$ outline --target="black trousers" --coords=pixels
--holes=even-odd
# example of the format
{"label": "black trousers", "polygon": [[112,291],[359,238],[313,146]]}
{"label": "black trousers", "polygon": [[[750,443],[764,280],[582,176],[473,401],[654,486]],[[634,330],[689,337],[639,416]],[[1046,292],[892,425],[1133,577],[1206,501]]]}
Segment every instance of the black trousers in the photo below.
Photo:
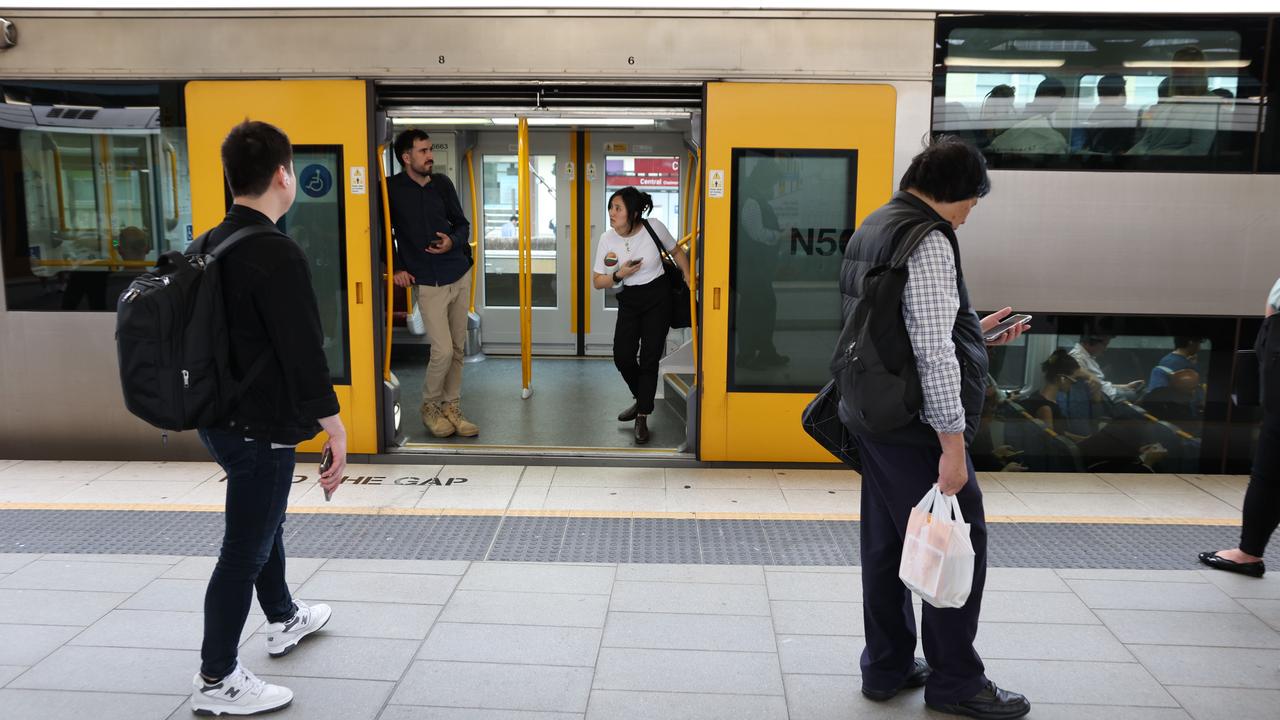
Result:
{"label": "black trousers", "polygon": [[[860,531],[865,635],[866,645],[860,661],[864,685],[877,691],[898,688],[912,668],[917,637],[912,595],[898,577],[907,521],[912,509],[937,480],[941,448],[889,444],[856,438],[863,462]],[[986,572],[987,535],[981,494],[971,461],[967,460],[969,480],[957,496],[965,519],[971,526],[971,539],[975,554],[973,589],[964,607],[943,610],[922,602],[923,645],[925,656],[933,670],[925,689],[926,701],[943,704],[966,700],[981,691],[986,681],[984,666],[973,646],[977,631]]]}
{"label": "black trousers", "polygon": [[1264,416],[1250,479],[1243,506],[1243,522],[1239,547],[1246,554],[1263,557],[1269,541],[1280,522],[1280,413],[1267,412]]}
{"label": "black trousers", "polygon": [[266,440],[247,442],[242,435],[218,430],[200,430],[199,436],[215,460],[227,472],[225,531],[219,557],[206,591],[201,673],[210,678],[222,678],[235,669],[240,636],[256,589],[259,603],[269,622],[284,622],[294,615],[296,608],[285,579],[285,554],[283,542],[283,526],[295,463],[294,448],[272,449]]}
{"label": "black trousers", "polygon": [[613,354],[615,364],[636,401],[638,413],[646,415],[653,412],[658,376],[658,366],[663,353],[671,316],[671,291],[665,276],[660,277],[643,285],[625,287],[618,295],[619,311],[614,333]]}
{"label": "black trousers", "polygon": [[737,362],[748,362],[756,355],[772,357],[778,354],[773,341],[776,323],[777,303],[774,285],[776,274],[776,250],[771,248],[768,257],[751,258],[750,262],[740,264],[736,277],[737,297],[736,325],[738,338]]}

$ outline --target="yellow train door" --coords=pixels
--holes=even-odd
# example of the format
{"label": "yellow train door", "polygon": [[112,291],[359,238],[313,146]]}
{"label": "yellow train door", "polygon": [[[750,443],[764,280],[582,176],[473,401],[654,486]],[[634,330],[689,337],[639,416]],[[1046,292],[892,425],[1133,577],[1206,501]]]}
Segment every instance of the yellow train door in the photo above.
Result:
{"label": "yellow train door", "polygon": [[[220,146],[229,129],[246,118],[268,122],[280,127],[293,142],[299,191],[294,206],[280,224],[303,248],[309,258],[325,336],[325,351],[348,432],[350,453],[378,453],[376,406],[374,295],[382,287],[374,282],[371,262],[368,111],[369,97],[366,82],[345,80],[284,80],[276,81],[193,81],[185,87],[194,229],[196,235],[220,222],[226,211],[228,200],[220,159]],[[315,452],[321,447],[315,439],[298,449]]]}
{"label": "yellow train door", "polygon": [[700,459],[711,461],[829,461],[833,458],[803,433],[799,413],[829,377],[827,368],[840,326],[839,272],[844,242],[864,217],[892,196],[896,91],[888,85],[712,83],[707,86],[705,113],[705,243],[703,247]]}

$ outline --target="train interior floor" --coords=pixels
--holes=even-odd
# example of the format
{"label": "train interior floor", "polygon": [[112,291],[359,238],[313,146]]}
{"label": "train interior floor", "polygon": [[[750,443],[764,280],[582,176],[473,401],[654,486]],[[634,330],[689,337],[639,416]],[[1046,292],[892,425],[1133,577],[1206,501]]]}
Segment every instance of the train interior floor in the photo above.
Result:
{"label": "train interior floor", "polygon": [[[332,621],[284,658],[266,656],[264,617],[255,605],[241,636],[241,659],[254,673],[294,690],[294,704],[272,717],[305,719],[602,720],[618,718],[830,720],[944,717],[926,710],[918,689],[877,704],[859,694],[863,637],[858,537],[861,479],[849,471],[783,468],[714,469],[388,464],[352,465],[330,503],[324,500],[309,461],[298,466],[286,528],[287,576],[297,599],[332,605]],[[989,569],[977,645],[991,680],[1031,698],[1033,719],[1272,720],[1280,703],[1280,577],[1250,578],[1202,568],[1195,552],[1235,545],[1247,478],[1235,476],[980,473],[989,523]],[[214,463],[0,461],[0,718],[27,720],[162,720],[192,716],[186,700],[199,658],[204,590],[221,540],[224,477]]]}
{"label": "train interior floor", "polygon": [[[521,363],[518,357],[491,356],[464,365],[461,407],[465,416],[480,427],[480,435],[470,438],[457,437],[437,438],[424,427],[419,411],[427,361],[426,345],[395,347],[392,368],[401,385],[402,427],[409,445],[442,444],[477,447],[520,447],[634,449],[634,424],[617,422],[617,415],[634,401],[610,358],[534,357],[532,363],[532,395],[526,399],[521,398]],[[652,438],[644,448],[676,452],[686,441],[683,399],[675,388],[660,379],[659,396],[647,424]]]}

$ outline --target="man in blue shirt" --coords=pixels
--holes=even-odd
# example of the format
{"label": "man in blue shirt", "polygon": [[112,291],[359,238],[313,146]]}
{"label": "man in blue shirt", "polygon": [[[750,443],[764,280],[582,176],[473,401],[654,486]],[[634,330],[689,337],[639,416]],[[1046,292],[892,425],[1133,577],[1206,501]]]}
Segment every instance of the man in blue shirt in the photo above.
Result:
{"label": "man in blue shirt", "polygon": [[388,179],[388,196],[395,239],[394,282],[399,287],[417,286],[419,308],[430,344],[430,357],[424,382],[421,415],[424,425],[437,437],[478,435],[479,428],[463,416],[460,407],[461,381],[470,298],[472,258],[469,243],[470,224],[463,215],[455,187],[445,175],[433,173],[432,142],[423,130],[411,129],[398,134],[393,148],[404,170]]}
{"label": "man in blue shirt", "polygon": [[1197,370],[1198,353],[1200,349],[1202,338],[1192,337],[1174,337],[1175,349],[1163,357],[1152,370],[1148,379],[1147,388],[1148,393],[1170,385],[1175,373],[1185,370]]}

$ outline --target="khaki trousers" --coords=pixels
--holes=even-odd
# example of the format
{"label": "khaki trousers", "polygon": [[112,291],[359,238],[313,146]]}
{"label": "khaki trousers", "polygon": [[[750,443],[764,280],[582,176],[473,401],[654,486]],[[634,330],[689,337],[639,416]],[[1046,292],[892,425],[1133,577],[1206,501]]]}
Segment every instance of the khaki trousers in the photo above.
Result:
{"label": "khaki trousers", "polygon": [[423,403],[453,402],[460,399],[472,275],[469,271],[452,284],[439,286],[418,285],[418,306],[430,344],[430,355],[423,388]]}

